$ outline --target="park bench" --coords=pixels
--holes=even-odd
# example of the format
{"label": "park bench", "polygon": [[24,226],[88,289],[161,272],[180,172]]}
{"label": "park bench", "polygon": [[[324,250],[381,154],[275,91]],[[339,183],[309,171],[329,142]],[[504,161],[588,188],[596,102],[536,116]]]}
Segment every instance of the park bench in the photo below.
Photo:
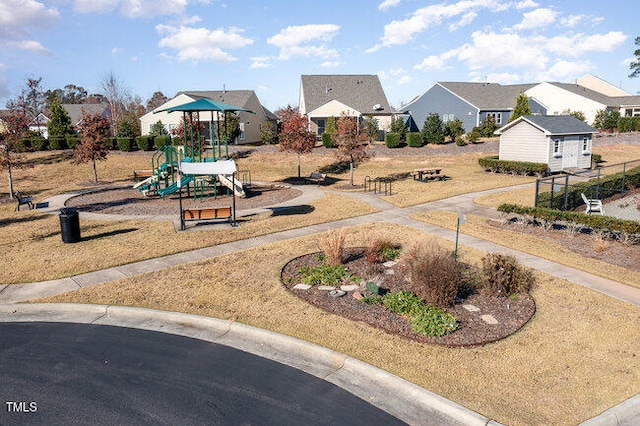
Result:
{"label": "park bench", "polygon": [[134,180],[135,181],[140,181],[148,178],[152,176],[154,171],[150,170],[134,170],[133,174]]}
{"label": "park bench", "polygon": [[185,221],[200,220],[231,219],[231,207],[211,207],[209,208],[188,208],[183,210],[183,220]]}
{"label": "park bench", "polygon": [[320,186],[320,183],[324,183],[326,180],[326,174],[319,173],[317,172],[312,172],[309,177],[305,178],[305,184],[307,181],[310,182],[315,183]]}
{"label": "park bench", "polygon": [[440,168],[424,168],[420,169],[416,169],[410,173],[414,180],[423,182],[427,182],[431,180],[446,180],[446,176],[439,173],[443,170]]}
{"label": "park bench", "polygon": [[19,204],[16,207],[16,211],[19,211],[21,206],[23,205],[27,205],[31,211],[31,208],[32,210],[34,206],[33,205],[32,198],[33,197],[24,195],[18,191],[14,191],[14,196]]}

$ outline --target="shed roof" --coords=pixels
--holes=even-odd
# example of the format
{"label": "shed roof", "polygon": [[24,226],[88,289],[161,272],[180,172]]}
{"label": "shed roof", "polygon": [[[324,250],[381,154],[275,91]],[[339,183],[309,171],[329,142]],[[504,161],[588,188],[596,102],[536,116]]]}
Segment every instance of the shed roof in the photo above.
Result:
{"label": "shed roof", "polygon": [[[363,114],[391,114],[392,110],[377,75],[301,75],[301,97],[305,104],[304,110],[308,113],[334,100],[346,105]],[[373,109],[378,104],[379,108]]]}
{"label": "shed roof", "polygon": [[510,123],[499,129],[496,133],[500,135],[523,120],[534,126],[542,130],[545,134],[552,135],[587,134],[595,133],[598,131],[586,123],[570,115],[552,115],[548,116],[538,115],[526,115],[518,118]]}

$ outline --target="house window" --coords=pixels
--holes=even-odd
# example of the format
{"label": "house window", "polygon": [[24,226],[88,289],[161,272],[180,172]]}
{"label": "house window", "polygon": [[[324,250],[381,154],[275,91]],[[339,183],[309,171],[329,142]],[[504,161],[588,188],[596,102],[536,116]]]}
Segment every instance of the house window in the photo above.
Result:
{"label": "house window", "polygon": [[448,122],[448,118],[450,116],[447,114],[443,114],[442,118],[442,122],[444,123]]}
{"label": "house window", "polygon": [[589,140],[587,137],[583,137],[582,142],[582,152],[586,154],[590,153],[589,152]]}
{"label": "house window", "polygon": [[239,123],[239,129],[240,131],[239,140],[244,140],[245,138],[245,123],[241,123],[243,122]]}
{"label": "house window", "polygon": [[489,117],[493,117],[495,121],[496,124],[501,125],[502,123],[502,113],[498,112],[496,113],[487,113],[486,115],[487,119]]}
{"label": "house window", "polygon": [[553,141],[553,151],[554,157],[561,157],[562,155],[562,144],[563,138],[555,138]]}
{"label": "house window", "polygon": [[318,128],[317,133],[318,135],[322,135],[325,131],[326,127],[326,120],[324,119],[317,119],[317,126]]}

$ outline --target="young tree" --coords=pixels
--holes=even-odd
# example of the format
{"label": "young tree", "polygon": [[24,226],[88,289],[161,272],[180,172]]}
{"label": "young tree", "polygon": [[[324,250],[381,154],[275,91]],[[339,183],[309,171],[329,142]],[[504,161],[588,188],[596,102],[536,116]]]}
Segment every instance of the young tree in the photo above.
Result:
{"label": "young tree", "polygon": [[140,133],[139,124],[139,117],[145,113],[145,110],[141,99],[137,96],[132,95],[130,89],[111,72],[104,77],[101,83],[105,101],[109,105],[110,117],[110,129],[112,136],[117,133],[118,127],[123,119],[127,119],[134,126],[136,135]]}
{"label": "young tree", "polygon": [[520,92],[517,97],[515,106],[512,114],[508,122],[512,122],[520,116],[531,115],[531,110],[529,106],[528,97],[524,92]]}
{"label": "young tree", "polygon": [[629,75],[630,78],[634,78],[640,76],[640,41],[640,37],[636,37],[634,42],[636,46],[638,46],[639,48],[634,51],[635,60],[633,60],[630,64],[630,70],[633,70],[632,71]]}
{"label": "young tree", "polygon": [[57,97],[54,97],[50,107],[50,112],[51,118],[47,127],[49,137],[63,137],[74,132],[70,117],[61,105],[61,104]]}
{"label": "young tree", "polygon": [[366,135],[360,131],[360,127],[357,118],[348,116],[343,112],[337,122],[337,140],[338,148],[336,155],[343,161],[349,161],[350,167],[350,185],[354,186],[354,166],[366,160],[369,156],[366,150]]}
{"label": "young tree", "polygon": [[278,140],[277,124],[270,120],[265,120],[260,126],[260,133],[262,142],[266,144],[277,144]]}
{"label": "young tree", "polygon": [[499,128],[494,115],[488,115],[485,119],[480,127],[479,132],[481,136],[489,138],[494,136],[494,132]]}
{"label": "young tree", "polygon": [[569,109],[567,109],[562,112],[562,115],[569,115],[574,117],[584,122],[586,122],[586,118],[583,112],[581,111],[572,111]]}
{"label": "young tree", "polygon": [[406,140],[406,136],[408,132],[408,130],[404,121],[402,118],[403,117],[399,117],[392,121],[390,128],[390,132],[393,132],[401,134],[400,135],[401,140]]}
{"label": "young tree", "polygon": [[423,127],[421,131],[421,136],[424,143],[429,144],[440,144],[444,143],[445,138],[444,129],[444,125],[438,113],[430,113],[425,119]]}
{"label": "young tree", "polygon": [[235,143],[237,138],[240,136],[240,124],[239,117],[233,112],[226,112],[221,116],[220,125],[220,140],[224,141],[225,140],[229,143]]}
{"label": "young tree", "polygon": [[82,118],[80,126],[80,132],[81,138],[74,151],[74,163],[79,164],[86,163],[91,161],[93,165],[94,182],[98,182],[97,170],[96,165],[96,161],[100,161],[105,160],[109,152],[106,142],[106,137],[109,130],[109,122],[105,119],[101,118],[99,114],[90,114],[83,110],[82,113]]}
{"label": "young tree", "polygon": [[620,112],[616,111],[604,109],[597,111],[594,120],[593,127],[600,129],[608,130],[612,130],[616,128],[618,120],[620,117]]}
{"label": "young tree", "polygon": [[378,139],[379,135],[379,121],[370,114],[365,117],[364,126],[364,131],[368,139],[369,143],[372,143],[373,141]]}
{"label": "young tree", "polygon": [[157,136],[161,136],[168,135],[168,132],[161,120],[159,120],[159,121],[151,125],[150,131],[150,135]]}
{"label": "young tree", "polygon": [[301,154],[311,152],[316,143],[316,136],[307,130],[307,120],[290,106],[283,110],[282,123],[282,128],[280,134],[280,151],[287,151],[297,153],[297,168],[298,178],[301,178]]}
{"label": "young tree", "polygon": [[465,130],[463,126],[463,122],[458,118],[454,118],[453,120],[449,120],[445,125],[444,131],[445,135],[450,137],[451,141],[455,143],[457,139],[465,133]]}
{"label": "young tree", "polygon": [[14,199],[14,192],[12,170],[24,166],[20,153],[22,149],[19,139],[28,133],[28,125],[30,121],[24,110],[13,107],[9,107],[9,112],[3,117],[4,123],[4,131],[0,133],[0,169],[7,169],[8,175],[9,190],[10,198]]}

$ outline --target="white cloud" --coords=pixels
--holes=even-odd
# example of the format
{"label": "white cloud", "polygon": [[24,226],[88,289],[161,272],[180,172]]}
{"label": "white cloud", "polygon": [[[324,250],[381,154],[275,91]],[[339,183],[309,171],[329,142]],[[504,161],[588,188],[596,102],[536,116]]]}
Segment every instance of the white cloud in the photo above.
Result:
{"label": "white cloud", "polygon": [[[10,93],[9,87],[8,80],[4,75],[0,74],[0,98],[4,98],[10,96],[11,92]],[[0,65],[0,73],[4,71],[5,67],[1,62]]]}
{"label": "white cloud", "polygon": [[[366,51],[374,52],[383,47],[395,45],[403,45],[411,42],[415,35],[424,31],[433,26],[440,25],[446,20],[458,18],[456,22],[449,25],[449,30],[455,30],[474,21],[480,10],[488,10],[494,12],[522,6],[522,3],[502,2],[494,0],[461,0],[451,4],[442,3],[430,5],[416,10],[409,18],[401,20],[395,20],[384,26],[384,34],[381,38],[381,42]],[[529,7],[534,2],[525,2],[524,7]]]}
{"label": "white cloud", "polygon": [[324,68],[335,68],[340,66],[342,62],[338,61],[326,61],[319,65]]}
{"label": "white cloud", "polygon": [[399,85],[407,84],[413,81],[413,79],[412,77],[408,75],[404,75],[396,81],[396,84]]}
{"label": "white cloud", "polygon": [[419,64],[413,67],[415,70],[430,71],[439,71],[444,69],[446,65],[446,61],[440,56],[432,55],[426,58]]}
{"label": "white cloud", "polygon": [[19,40],[29,37],[30,29],[50,28],[59,18],[59,12],[53,8],[47,8],[43,3],[33,0],[0,0],[0,41],[9,40]]}
{"label": "white cloud", "polygon": [[124,49],[122,48],[115,47],[111,49],[111,56],[114,57],[118,56],[119,54],[120,53],[124,51]]}
{"label": "white cloud", "polygon": [[563,55],[571,57],[577,57],[592,52],[611,52],[620,46],[628,37],[621,32],[616,31],[603,34],[596,34],[588,36],[584,34],[576,34],[572,36],[557,36],[546,39],[546,47],[549,51],[559,55]]}
{"label": "white cloud", "polygon": [[591,71],[593,68],[592,64],[588,61],[573,61],[559,60],[546,70],[536,75],[536,79],[540,81],[565,81]]}
{"label": "white cloud", "polygon": [[6,47],[20,50],[29,51],[34,53],[45,54],[47,55],[51,53],[48,49],[43,46],[40,42],[32,40],[23,40],[19,41],[7,41],[5,44]]}
{"label": "white cloud", "polygon": [[517,30],[522,30],[538,28],[547,26],[554,22],[558,14],[558,12],[548,8],[540,8],[530,12],[523,14],[523,20],[518,24],[513,27]]}
{"label": "white cloud", "polygon": [[384,0],[378,7],[379,10],[383,11],[397,6],[401,1],[402,0]]}
{"label": "white cloud", "polygon": [[516,9],[521,9],[537,7],[538,5],[538,3],[532,0],[526,0],[518,2],[516,5],[515,4]]}
{"label": "white cloud", "polygon": [[271,68],[272,66],[270,62],[270,57],[266,56],[259,56],[255,57],[251,57],[252,65],[251,63],[250,68],[256,69],[265,68]]}
{"label": "white cloud", "polygon": [[118,10],[120,14],[128,18],[149,18],[164,15],[178,15],[184,13],[187,4],[187,0],[74,0],[74,10],[79,13],[109,13]]}
{"label": "white cloud", "polygon": [[338,55],[337,50],[327,47],[326,43],[332,40],[334,36],[338,33],[340,27],[332,24],[312,24],[300,26],[290,26],[282,30],[277,34],[267,39],[267,43],[280,48],[278,59],[285,60],[295,57],[311,57],[313,56],[327,59],[332,58],[336,58]]}
{"label": "white cloud", "polygon": [[485,73],[471,72],[470,75],[470,81],[475,82],[485,82],[504,84],[502,85],[511,84],[515,84],[523,81],[521,74],[505,72],[499,73],[491,73],[483,74]]}
{"label": "white cloud", "polygon": [[177,55],[178,60],[183,61],[189,60],[195,62],[202,60],[209,60],[226,63],[237,59],[226,51],[230,49],[236,49],[244,47],[253,43],[253,40],[242,36],[243,30],[235,27],[227,28],[219,28],[215,30],[210,30],[205,28],[175,27],[164,25],[159,25],[155,27],[159,34],[166,35],[159,41],[159,46],[175,50]]}
{"label": "white cloud", "polygon": [[471,69],[494,68],[508,67],[513,68],[524,68],[536,70],[544,69],[548,58],[547,54],[536,38],[524,38],[514,33],[485,33],[478,31],[472,34],[472,44],[467,44],[448,53],[458,57],[461,61],[466,62]]}

